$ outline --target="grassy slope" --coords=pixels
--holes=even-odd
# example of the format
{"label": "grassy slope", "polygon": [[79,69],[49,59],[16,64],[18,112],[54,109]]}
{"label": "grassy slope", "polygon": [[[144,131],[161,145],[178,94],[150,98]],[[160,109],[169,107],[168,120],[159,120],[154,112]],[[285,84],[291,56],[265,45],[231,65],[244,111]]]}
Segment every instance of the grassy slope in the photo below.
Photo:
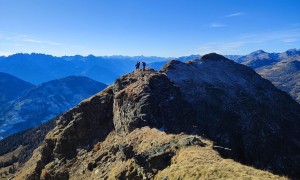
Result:
{"label": "grassy slope", "polygon": [[[134,177],[134,173],[138,172],[140,167],[136,163],[132,157],[124,161],[120,157],[119,152],[113,154],[113,148],[121,144],[129,144],[133,146],[133,150],[138,154],[147,151],[152,148],[160,147],[164,144],[191,137],[191,135],[181,134],[167,134],[156,129],[144,128],[140,129],[137,129],[125,136],[118,136],[114,131],[102,142],[98,142],[91,151],[83,150],[79,151],[76,159],[70,161],[71,163],[59,168],[62,169],[66,168],[69,173],[70,171],[70,179],[97,179],[101,178],[108,179],[118,179],[123,172],[129,179]],[[170,165],[160,171],[153,177],[150,179],[286,179],[288,178],[278,176],[266,171],[255,169],[255,168],[243,165],[230,159],[223,159],[212,147],[214,143],[199,136],[195,136],[207,145],[204,147],[194,145],[176,150],[176,154],[172,157]],[[16,178],[17,179],[23,179],[26,175],[34,170],[37,162],[41,157],[37,150],[33,156],[25,165]],[[98,158],[102,157],[97,166],[90,171],[86,169],[88,163],[93,162]],[[50,171],[52,171],[51,164],[49,164],[47,169],[42,171],[42,177]]]}

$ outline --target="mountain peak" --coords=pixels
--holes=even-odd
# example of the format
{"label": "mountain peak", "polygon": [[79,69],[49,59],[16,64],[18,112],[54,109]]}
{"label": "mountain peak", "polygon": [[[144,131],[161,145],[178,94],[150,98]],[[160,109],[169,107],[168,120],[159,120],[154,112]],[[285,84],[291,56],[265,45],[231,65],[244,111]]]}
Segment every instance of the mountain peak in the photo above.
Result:
{"label": "mountain peak", "polygon": [[294,49],[290,49],[285,52],[286,55],[289,56],[300,55],[300,50],[297,50],[295,47]]}
{"label": "mountain peak", "polygon": [[228,60],[227,58],[219,54],[215,53],[210,53],[205,55],[204,55],[199,59],[202,61],[219,61]]}
{"label": "mountain peak", "polygon": [[259,50],[255,51],[249,54],[252,55],[256,55],[266,53],[264,50]]}

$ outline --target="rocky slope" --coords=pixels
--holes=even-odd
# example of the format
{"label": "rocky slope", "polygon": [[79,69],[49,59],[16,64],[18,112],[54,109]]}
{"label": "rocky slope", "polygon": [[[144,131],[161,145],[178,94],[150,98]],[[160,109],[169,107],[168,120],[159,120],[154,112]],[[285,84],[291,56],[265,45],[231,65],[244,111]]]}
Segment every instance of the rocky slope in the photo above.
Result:
{"label": "rocky slope", "polygon": [[[233,62],[222,56],[215,54],[204,55],[201,59],[183,63],[179,61],[170,61],[160,73],[153,70],[139,71],[122,76],[115,83],[96,95],[84,101],[60,117],[55,128],[48,133],[43,144],[35,151],[32,157],[16,175],[14,179],[97,179],[101,178],[122,179],[127,178],[144,179],[203,178],[211,179],[222,178],[238,178],[279,179],[280,177],[221,158],[217,151],[224,157],[234,159],[240,162],[279,174],[284,174],[296,178],[300,177],[298,163],[300,158],[299,133],[300,105],[290,98],[287,94],[276,88],[268,81],[262,78],[251,69]],[[203,137],[213,140],[213,143]]]}
{"label": "rocky slope", "polygon": [[1,107],[0,114],[0,130],[2,129],[2,132],[0,131],[0,138],[1,136],[5,137],[11,134],[31,127],[36,126],[48,120],[53,118],[69,109],[73,107],[81,101],[86,98],[104,89],[107,85],[95,81],[85,77],[74,76],[64,78],[47,82],[30,89],[18,97],[8,102]]}
{"label": "rocky slope", "polygon": [[[244,66],[233,62],[223,57],[216,54],[211,54],[202,57],[201,60],[197,60],[184,63],[174,61],[165,67],[164,71],[167,75],[180,89],[184,97],[192,106],[195,111],[196,126],[198,126],[198,133],[203,133],[209,138],[213,140],[220,145],[232,149],[232,158],[259,168],[267,168],[276,172],[285,172],[294,173],[299,175],[299,169],[295,166],[300,157],[298,152],[300,150],[298,137],[300,133],[299,131],[300,119],[300,106],[294,101],[284,92],[276,88],[268,81],[262,78],[252,70]],[[296,167],[288,170],[284,169],[287,167]]]}

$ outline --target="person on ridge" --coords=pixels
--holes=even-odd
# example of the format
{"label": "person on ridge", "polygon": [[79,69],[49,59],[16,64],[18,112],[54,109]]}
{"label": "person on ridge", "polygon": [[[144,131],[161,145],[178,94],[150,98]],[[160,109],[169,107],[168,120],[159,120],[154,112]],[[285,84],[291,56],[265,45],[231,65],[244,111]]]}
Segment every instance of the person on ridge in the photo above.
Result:
{"label": "person on ridge", "polygon": [[136,66],[136,69],[139,69],[140,65],[140,62],[138,60],[135,66]]}
{"label": "person on ridge", "polygon": [[146,64],[147,63],[143,62],[142,61],[143,71],[145,71]]}

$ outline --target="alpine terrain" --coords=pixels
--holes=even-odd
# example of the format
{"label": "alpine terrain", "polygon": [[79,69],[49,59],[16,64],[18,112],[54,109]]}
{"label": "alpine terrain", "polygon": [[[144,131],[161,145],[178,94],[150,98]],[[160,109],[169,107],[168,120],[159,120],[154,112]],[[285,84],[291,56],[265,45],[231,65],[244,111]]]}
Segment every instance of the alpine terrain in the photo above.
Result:
{"label": "alpine terrain", "polygon": [[300,50],[294,49],[290,49],[285,52],[281,53],[268,53],[264,51],[260,50],[252,53],[246,56],[242,56],[237,60],[252,68],[263,77],[271,81],[278,88],[287,92],[300,104],[300,84],[299,80],[300,76]]}
{"label": "alpine terrain", "polygon": [[[3,96],[5,100],[0,106],[0,137],[5,137],[16,132],[35,126],[55,117],[78,104],[82,100],[104,89],[107,86],[104,84],[85,77],[76,76],[72,76],[47,82],[34,86],[28,83],[21,81],[16,81],[16,78],[12,79],[12,76],[7,76],[11,78],[5,78],[5,82],[1,84],[3,91],[1,91],[1,96]],[[4,81],[3,77],[1,81]]]}
{"label": "alpine terrain", "polygon": [[298,165],[300,161],[300,144],[299,140],[300,118],[300,105],[296,102],[286,93],[278,89],[270,82],[262,78],[252,69],[234,62],[220,55],[213,53],[185,63],[175,60],[166,64],[162,70],[157,72],[150,68],[145,71],[138,70],[120,77],[111,85],[97,94],[85,100],[59,117],[54,128],[47,134],[44,140],[25,164],[21,166],[19,172],[9,175],[15,179],[182,179],[218,179],[222,178],[241,179],[273,179],[300,178],[300,169]]}

